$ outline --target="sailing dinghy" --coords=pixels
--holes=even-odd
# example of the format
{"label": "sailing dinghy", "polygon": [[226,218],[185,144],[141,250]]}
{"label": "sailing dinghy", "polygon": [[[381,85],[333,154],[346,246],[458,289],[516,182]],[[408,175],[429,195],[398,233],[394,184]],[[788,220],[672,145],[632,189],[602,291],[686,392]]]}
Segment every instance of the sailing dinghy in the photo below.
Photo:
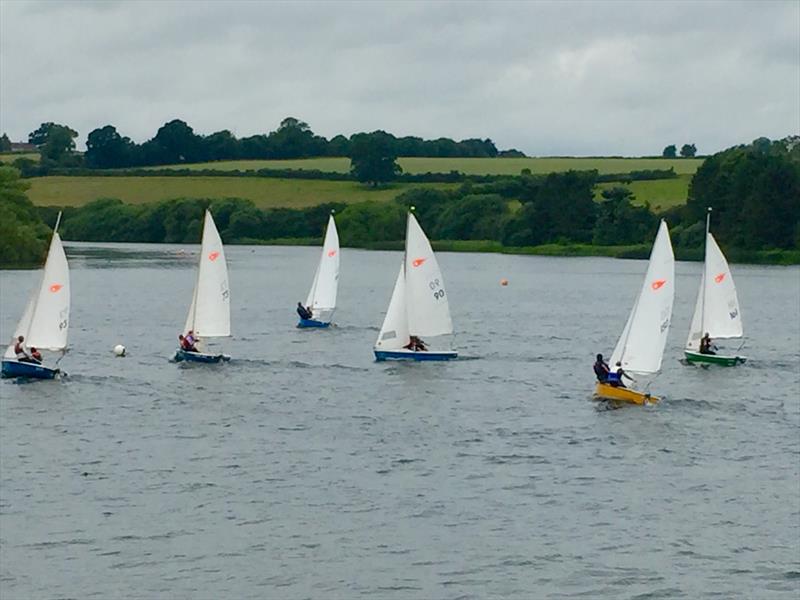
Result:
{"label": "sailing dinghy", "polygon": [[414,341],[424,337],[430,337],[453,334],[453,328],[442,274],[430,244],[413,213],[409,212],[407,222],[405,252],[386,315],[374,348],[374,353],[377,361],[394,360],[441,361],[457,358],[457,352],[450,350],[414,350]]}
{"label": "sailing dinghy", "polygon": [[741,338],[743,334],[742,318],[735,286],[728,263],[710,231],[710,220],[711,210],[709,207],[706,222],[705,251],[704,265],[696,305],[684,354],[688,363],[701,363],[734,366],[747,361],[744,356],[700,353],[700,340],[707,332],[712,340]]}
{"label": "sailing dinghy", "polygon": [[24,336],[23,346],[27,355],[29,349],[56,351],[64,352],[66,348],[69,324],[70,294],[69,267],[58,231],[57,221],[39,284],[34,289],[23,314],[14,332],[14,339],[6,350],[2,360],[2,377],[7,378],[17,377],[43,379],[52,379],[61,373],[60,369],[18,359],[14,350],[18,336]]}
{"label": "sailing dinghy", "polygon": [[[671,319],[674,296],[674,256],[666,223],[662,220],[652,249],[644,282],[621,335],[612,354],[610,365],[611,371],[616,371],[618,362],[628,375],[646,376],[655,374],[660,370]],[[596,397],[642,405],[656,403],[658,398],[634,389],[598,382],[596,386]]]}
{"label": "sailing dinghy", "polygon": [[340,256],[339,239],[333,214],[329,218],[321,255],[313,281],[305,305],[312,312],[313,318],[307,319],[301,318],[297,327],[302,328],[324,328],[329,327],[334,310],[335,312],[338,287]]}
{"label": "sailing dinghy", "polygon": [[[184,328],[184,335],[192,331],[194,338],[230,337],[230,296],[227,266],[222,242],[210,211],[206,210],[205,215],[197,278],[191,303]],[[179,348],[176,352],[174,360],[207,363],[216,363],[230,360],[230,356],[223,354],[213,354],[199,351],[193,352]]]}

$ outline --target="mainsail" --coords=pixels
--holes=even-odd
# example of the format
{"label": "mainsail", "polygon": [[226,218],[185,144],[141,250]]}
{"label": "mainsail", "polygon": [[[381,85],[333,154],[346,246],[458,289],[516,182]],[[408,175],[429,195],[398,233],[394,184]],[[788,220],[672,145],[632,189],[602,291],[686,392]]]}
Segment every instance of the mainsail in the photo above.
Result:
{"label": "mainsail", "polygon": [[632,309],[627,322],[611,357],[611,369],[615,369],[616,363],[620,362],[625,371],[636,373],[655,373],[660,369],[670,324],[674,297],[674,256],[666,223],[662,219],[651,253],[647,273],[638,297]]}
{"label": "mainsail", "polygon": [[187,317],[184,333],[193,330],[197,336],[205,338],[230,336],[230,296],[227,266],[222,241],[210,212],[206,210],[203,230],[198,274],[191,305]]}
{"label": "mainsail", "polygon": [[743,333],[742,318],[735,286],[727,261],[712,235],[708,230],[708,220],[707,226],[704,267],[694,313],[686,346],[688,350],[698,352],[701,337],[707,332],[712,339],[737,338],[742,337]]}
{"label": "mainsail", "polygon": [[[42,274],[38,285],[33,291],[23,314],[14,332],[15,339],[20,335],[25,337],[24,345],[29,348],[33,347],[55,351],[66,349],[69,325],[70,295],[69,268],[59,234],[54,232]],[[4,358],[15,358],[13,342],[7,349]]]}
{"label": "mainsail", "polygon": [[313,282],[306,301],[306,306],[311,307],[315,319],[321,321],[329,321],[336,307],[340,260],[340,251],[338,234],[333,216],[330,215],[322,251]]}

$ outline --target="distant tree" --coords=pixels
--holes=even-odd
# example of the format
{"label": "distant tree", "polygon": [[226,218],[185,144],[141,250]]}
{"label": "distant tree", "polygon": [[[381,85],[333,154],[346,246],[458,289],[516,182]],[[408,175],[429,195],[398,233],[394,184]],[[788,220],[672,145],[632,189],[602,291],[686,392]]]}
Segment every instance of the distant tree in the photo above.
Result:
{"label": "distant tree", "polygon": [[497,156],[505,158],[526,158],[526,154],[516,149],[509,149],[498,152]]}
{"label": "distant tree", "polygon": [[630,189],[623,187],[615,187],[602,192],[603,201],[599,204],[598,215],[593,234],[593,243],[600,245],[613,245],[642,243],[655,232],[658,222],[657,217],[649,210],[649,206],[635,206],[631,203],[635,198]]}
{"label": "distant tree", "polygon": [[175,119],[161,126],[152,140],[156,145],[160,160],[153,164],[164,164],[190,162],[198,162],[205,158],[203,150],[202,138],[194,133],[193,129],[182,120]]}
{"label": "distant tree", "polygon": [[442,213],[433,231],[433,235],[438,239],[467,240],[496,240],[500,239],[502,228],[509,211],[507,200],[496,194],[481,194],[477,195],[467,195],[448,204]]}
{"label": "distant tree", "polygon": [[350,143],[347,137],[343,135],[336,135],[327,143],[327,155],[340,157],[345,156],[349,156],[350,152]]}
{"label": "distant tree", "polygon": [[134,143],[127,137],[120,136],[115,127],[110,124],[94,130],[87,136],[85,159],[87,166],[91,168],[120,168],[130,166],[132,162],[134,150]]}
{"label": "distant tree", "polygon": [[706,158],[692,179],[683,220],[687,227],[704,220],[707,206],[713,208],[712,223],[715,236],[720,244],[751,250],[778,248],[786,249],[797,248],[800,244],[800,161],[791,154],[786,145],[780,142],[766,143],[760,138],[751,145],[733,147]]}
{"label": "distant tree", "polygon": [[681,157],[687,158],[696,156],[696,146],[693,144],[684,144],[681,149],[680,152]]}
{"label": "distant tree", "polygon": [[10,152],[12,148],[11,142],[6,133],[3,133],[0,137],[0,152]]}
{"label": "distant tree", "polygon": [[752,147],[754,152],[762,154],[766,154],[770,151],[772,144],[771,139],[764,137],[760,137],[752,141]]}
{"label": "distant tree", "polygon": [[31,266],[39,263],[44,258],[49,230],[41,220],[34,206],[25,194],[29,184],[20,178],[18,171],[12,167],[0,166],[0,266]]}
{"label": "distant tree", "polygon": [[39,128],[29,134],[29,142],[39,147],[42,157],[49,160],[57,162],[61,161],[65,156],[74,151],[75,147],[75,138],[79,135],[76,131],[67,126],[50,122],[40,124]]}
{"label": "distant tree", "polygon": [[277,131],[273,132],[269,135],[270,144],[274,154],[274,158],[287,159],[324,155],[327,141],[313,134],[308,124],[293,117],[286,117],[281,123]]}
{"label": "distant tree", "polygon": [[393,180],[403,171],[396,161],[397,157],[394,151],[393,137],[382,131],[376,131],[369,134],[357,134],[351,137],[350,144],[351,172],[361,183],[369,183],[374,187]]}
{"label": "distant tree", "polygon": [[223,130],[211,134],[202,139],[205,149],[204,153],[207,159],[212,160],[229,160],[239,158],[240,154],[240,146],[239,142],[233,134],[228,130]]}
{"label": "distant tree", "polygon": [[662,153],[662,157],[667,158],[676,158],[677,154],[677,150],[676,145],[672,144],[665,147]]}

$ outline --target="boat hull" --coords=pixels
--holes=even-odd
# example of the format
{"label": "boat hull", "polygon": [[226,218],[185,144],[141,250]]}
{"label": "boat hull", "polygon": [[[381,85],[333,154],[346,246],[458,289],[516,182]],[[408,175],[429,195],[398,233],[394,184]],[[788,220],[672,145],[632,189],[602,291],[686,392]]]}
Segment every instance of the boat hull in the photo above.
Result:
{"label": "boat hull", "polygon": [[188,352],[180,349],[176,351],[174,359],[177,363],[182,361],[211,364],[229,361],[231,357],[223,354],[217,354],[215,355],[197,352]]}
{"label": "boat hull", "polygon": [[297,324],[297,328],[327,328],[330,326],[330,322],[325,322],[319,321],[312,319],[300,319],[299,323]]}
{"label": "boat hull", "polygon": [[746,357],[734,356],[703,354],[696,352],[685,350],[684,352],[686,360],[690,363],[698,363],[713,364],[723,366],[735,366],[743,363],[747,360]]}
{"label": "boat hull", "polygon": [[2,360],[2,378],[23,378],[46,379],[53,379],[60,373],[60,369],[54,369],[38,364],[33,363],[21,362],[14,360]]}
{"label": "boat hull", "polygon": [[459,353],[453,351],[423,351],[401,350],[382,350],[374,349],[375,359],[379,362],[390,360],[425,361],[444,361],[456,359]]}
{"label": "boat hull", "polygon": [[639,405],[656,404],[659,400],[659,398],[629,388],[617,387],[608,384],[597,382],[596,387],[595,394],[598,398],[629,403]]}

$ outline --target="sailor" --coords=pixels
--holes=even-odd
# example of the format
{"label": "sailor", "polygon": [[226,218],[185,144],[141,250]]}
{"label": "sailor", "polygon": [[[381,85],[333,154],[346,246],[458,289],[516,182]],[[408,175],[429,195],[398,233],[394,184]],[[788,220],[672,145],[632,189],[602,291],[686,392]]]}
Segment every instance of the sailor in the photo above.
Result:
{"label": "sailor", "polygon": [[700,341],[700,354],[714,355],[717,353],[712,350],[712,347],[716,349],[713,345],[712,341],[708,332],[707,331]]}
{"label": "sailor", "polygon": [[610,370],[609,366],[604,360],[602,354],[596,354],[596,361],[593,366],[594,372],[597,378],[598,382],[604,383],[607,381]]}
{"label": "sailor", "polygon": [[31,359],[37,363],[40,364],[42,363],[42,356],[41,354],[36,347],[31,347]]}
{"label": "sailor", "polygon": [[17,340],[14,346],[14,352],[16,356],[16,360],[19,362],[34,362],[25,350],[23,344],[24,340],[24,336],[20,335]]}
{"label": "sailor", "polygon": [[313,318],[313,314],[310,307],[304,307],[301,302],[298,302],[296,310],[301,319],[305,320],[309,320]]}
{"label": "sailor", "polygon": [[180,344],[180,346],[183,351],[190,352],[197,352],[197,350],[193,343],[189,342],[189,338],[187,335],[186,337],[181,334],[180,333],[178,337]]}
{"label": "sailor", "polygon": [[617,361],[616,366],[617,368],[615,372],[609,372],[608,377],[608,383],[614,387],[627,387],[624,383],[623,378],[626,378],[633,382],[635,380],[625,372],[622,367],[620,361]]}

